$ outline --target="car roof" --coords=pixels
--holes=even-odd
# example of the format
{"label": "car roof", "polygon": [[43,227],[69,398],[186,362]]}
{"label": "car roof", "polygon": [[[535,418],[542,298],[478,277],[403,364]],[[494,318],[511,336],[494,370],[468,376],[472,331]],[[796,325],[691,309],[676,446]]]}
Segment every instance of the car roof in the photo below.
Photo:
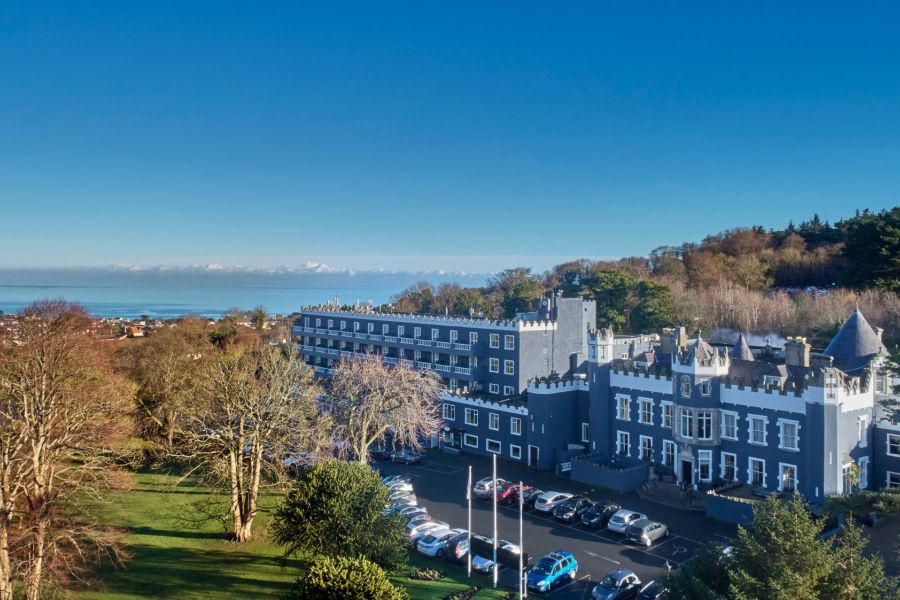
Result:
{"label": "car roof", "polygon": [[618,568],[606,575],[611,576],[618,580],[620,580],[627,576],[634,575],[636,574],[632,570],[625,568]]}
{"label": "car roof", "polygon": [[620,514],[622,516],[627,516],[633,514],[641,514],[636,511],[628,509],[622,509],[618,510],[616,514]]}
{"label": "car roof", "polygon": [[563,550],[555,550],[544,556],[549,557],[555,560],[561,560],[565,558],[574,558],[574,556],[571,552]]}
{"label": "car roof", "polygon": [[638,519],[631,524],[631,527],[642,528],[654,524],[654,521],[647,518]]}

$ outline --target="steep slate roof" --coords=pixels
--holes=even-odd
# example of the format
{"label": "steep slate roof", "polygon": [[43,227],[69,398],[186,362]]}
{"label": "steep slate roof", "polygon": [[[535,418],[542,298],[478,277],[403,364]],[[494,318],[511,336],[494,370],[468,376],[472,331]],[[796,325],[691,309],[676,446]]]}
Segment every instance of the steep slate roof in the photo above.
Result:
{"label": "steep slate roof", "polygon": [[733,359],[737,359],[749,361],[753,361],[754,357],[744,336],[743,333],[740,333],[737,341],[734,345],[728,355]]}
{"label": "steep slate roof", "polygon": [[696,356],[698,364],[709,364],[716,355],[716,350],[709,343],[702,339],[699,333],[697,339],[689,345],[683,359],[684,364],[692,363]]}
{"label": "steep slate roof", "polygon": [[822,354],[833,357],[833,365],[848,374],[865,368],[876,354],[887,353],[886,348],[862,314],[857,308],[844,323]]}

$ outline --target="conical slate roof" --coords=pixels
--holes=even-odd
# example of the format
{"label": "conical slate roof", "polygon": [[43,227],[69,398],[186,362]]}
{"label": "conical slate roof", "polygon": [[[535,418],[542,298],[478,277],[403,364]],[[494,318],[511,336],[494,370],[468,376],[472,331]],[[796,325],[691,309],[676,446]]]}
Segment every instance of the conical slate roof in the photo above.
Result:
{"label": "conical slate roof", "polygon": [[712,360],[716,353],[715,349],[703,339],[699,333],[697,339],[689,345],[683,361],[684,364],[689,364],[693,362],[696,357],[698,364],[709,364]]}
{"label": "conical slate roof", "polygon": [[744,336],[743,333],[740,333],[737,341],[729,352],[729,356],[733,359],[738,359],[752,361],[754,357]]}
{"label": "conical slate roof", "polygon": [[888,352],[878,336],[857,308],[844,323],[822,354],[833,357],[834,365],[846,373],[850,373],[865,368],[874,356]]}

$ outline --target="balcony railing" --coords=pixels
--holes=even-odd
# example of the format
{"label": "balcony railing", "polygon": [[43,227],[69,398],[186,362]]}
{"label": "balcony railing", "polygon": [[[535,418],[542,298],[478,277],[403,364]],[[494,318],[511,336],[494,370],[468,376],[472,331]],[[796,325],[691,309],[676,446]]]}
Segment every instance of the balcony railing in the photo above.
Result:
{"label": "balcony railing", "polygon": [[366,339],[367,335],[364,333],[354,333],[354,337],[360,339]]}
{"label": "balcony railing", "polygon": [[454,373],[462,374],[467,375],[471,375],[471,368],[469,367],[454,367],[453,370]]}
{"label": "balcony railing", "polygon": [[451,372],[451,366],[438,363],[433,363],[432,366],[435,370],[440,371],[447,372]]}
{"label": "balcony railing", "polygon": [[384,342],[397,343],[398,339],[396,336],[392,336],[384,335],[383,338]]}
{"label": "balcony railing", "polygon": [[451,344],[449,342],[435,341],[434,340],[434,345],[439,348],[444,348],[448,349],[451,348]]}
{"label": "balcony railing", "polygon": [[341,331],[340,334],[342,336],[352,338],[353,336],[353,332],[349,331]]}
{"label": "balcony railing", "polygon": [[388,364],[396,365],[398,362],[398,358],[392,357],[383,357],[383,361]]}
{"label": "balcony railing", "polygon": [[454,343],[453,346],[454,349],[464,351],[471,351],[472,349],[472,344],[462,343]]}
{"label": "balcony railing", "polygon": [[401,343],[410,345],[414,345],[415,344],[415,340],[411,338],[400,337],[399,339]]}
{"label": "balcony railing", "polygon": [[418,339],[417,341],[416,339],[416,344],[420,346],[430,347],[433,343],[429,340]]}
{"label": "balcony railing", "polygon": [[370,340],[379,341],[383,340],[382,339],[382,335],[376,334],[369,334],[369,336],[368,336]]}

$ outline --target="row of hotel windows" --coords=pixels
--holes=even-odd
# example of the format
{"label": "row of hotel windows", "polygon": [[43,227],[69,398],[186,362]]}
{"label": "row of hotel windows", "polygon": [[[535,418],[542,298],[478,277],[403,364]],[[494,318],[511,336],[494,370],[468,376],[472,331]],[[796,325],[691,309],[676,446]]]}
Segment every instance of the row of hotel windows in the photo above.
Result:
{"label": "row of hotel windows", "polygon": [[[695,438],[699,440],[713,440],[713,413],[718,412],[720,416],[720,438],[728,440],[738,440],[738,413],[724,410],[715,411],[711,410],[679,408],[680,422],[680,435],[685,438]],[[778,418],[779,432],[779,449],[799,451],[799,422]],[[757,445],[767,445],[767,431],[768,417],[760,415],[748,415],[748,442]],[[653,400],[640,398],[637,423],[653,425]],[[661,401],[661,427],[673,429],[675,408],[673,402]],[[619,395],[617,399],[616,418],[623,421],[631,421],[630,397]]]}
{"label": "row of hotel windows", "polygon": [[[502,442],[486,438],[485,441],[485,451],[495,454],[502,454]],[[480,449],[479,440],[479,436],[471,434],[463,434],[462,442],[465,447]],[[518,460],[522,458],[522,450],[520,445],[509,444],[509,457]]]}
{"label": "row of hotel windows", "polygon": [[[515,350],[515,335],[503,335],[504,350]],[[491,333],[489,337],[489,347],[494,348],[500,348],[500,334]],[[438,340],[440,336],[440,328],[430,328],[431,341]],[[449,330],[449,342],[458,342],[458,330]],[[396,325],[396,336],[404,336],[406,331],[406,325]],[[421,338],[422,328],[416,325],[413,329],[413,337],[417,339]],[[478,343],[478,332],[472,331],[469,335],[469,343]],[[382,324],[381,332],[384,336],[389,334],[390,328],[389,324]],[[367,327],[367,333],[375,333],[375,323],[368,322]],[[353,332],[359,332],[362,323],[358,321],[353,321]],[[339,330],[347,330],[347,320],[340,320]],[[327,319],[327,329],[334,329],[334,323],[333,319]],[[322,318],[315,318],[315,327],[322,327]],[[304,317],[304,327],[310,327],[310,318]]]}
{"label": "row of hotel windows", "polygon": [[[747,483],[755,486],[767,487],[766,476],[766,460],[748,456],[747,471]],[[720,465],[719,477],[726,481],[738,481],[737,454],[720,451]],[[697,450],[697,470],[699,482],[712,482],[713,450]],[[779,491],[795,491],[797,484],[797,466],[779,462]],[[653,437],[640,435],[639,439],[638,458],[650,462],[654,461]],[[676,445],[672,440],[663,440],[662,457],[661,464],[675,469]],[[624,431],[617,431],[616,446],[617,455],[631,456],[631,433]]]}
{"label": "row of hotel windows", "polygon": [[[503,375],[515,375],[515,360],[503,360]],[[490,357],[488,363],[488,370],[492,373],[500,373],[500,358]],[[422,357],[422,350],[414,350],[414,360],[419,361]],[[474,368],[478,366],[478,357],[471,357],[470,362],[470,366]],[[361,352],[361,344],[358,342],[354,342],[352,347],[354,352]],[[316,345],[314,341],[320,338],[307,337],[305,342],[309,345]],[[455,355],[449,354],[449,360],[451,365],[456,364],[458,359]],[[388,348],[384,348],[381,352],[387,353]],[[328,345],[329,349],[335,346]],[[370,347],[367,343],[365,347]],[[376,350],[380,347],[375,347]]]}
{"label": "row of hotel windows", "polygon": [[[465,408],[464,415],[464,424],[472,426],[478,426],[479,422],[479,410],[472,408]],[[451,403],[444,403],[443,408],[442,415],[445,420],[455,420],[456,416],[456,405]],[[510,433],[514,435],[522,435],[522,419],[519,417],[510,417]],[[500,425],[500,414],[493,411],[488,414],[488,427],[492,430],[499,431]]]}

